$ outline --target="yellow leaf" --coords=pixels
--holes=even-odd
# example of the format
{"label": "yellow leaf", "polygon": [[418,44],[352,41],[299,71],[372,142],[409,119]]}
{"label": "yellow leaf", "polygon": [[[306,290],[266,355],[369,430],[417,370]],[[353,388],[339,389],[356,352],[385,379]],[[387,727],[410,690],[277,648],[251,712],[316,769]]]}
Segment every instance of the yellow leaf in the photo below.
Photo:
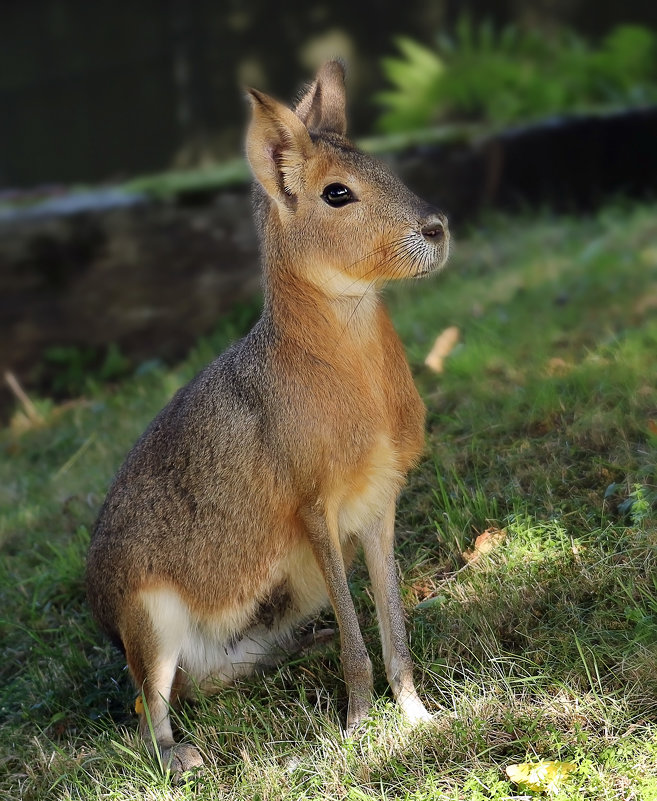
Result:
{"label": "yellow leaf", "polygon": [[460,335],[459,329],[455,325],[447,328],[437,337],[431,350],[425,360],[425,364],[433,371],[437,373],[442,373],[443,369],[444,361],[459,341]]}
{"label": "yellow leaf", "polygon": [[515,783],[534,791],[544,791],[548,793],[554,793],[558,791],[560,785],[570,772],[575,771],[577,767],[575,763],[543,760],[536,763],[524,763],[506,766],[506,775]]}
{"label": "yellow leaf", "polygon": [[137,697],[135,701],[135,712],[139,715],[144,714],[144,706],[142,694],[140,693]]}

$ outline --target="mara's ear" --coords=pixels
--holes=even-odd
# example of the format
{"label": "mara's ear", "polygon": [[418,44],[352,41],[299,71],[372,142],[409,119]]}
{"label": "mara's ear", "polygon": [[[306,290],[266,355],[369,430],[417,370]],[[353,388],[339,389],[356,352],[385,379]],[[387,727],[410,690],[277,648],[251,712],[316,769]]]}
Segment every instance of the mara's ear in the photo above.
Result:
{"label": "mara's ear", "polygon": [[304,163],[312,154],[314,147],[305,126],[292,110],[264,94],[250,88],[248,92],[252,105],[252,116],[246,139],[246,154],[254,175],[272,199],[288,207],[294,203],[294,198],[303,189],[304,173]]}
{"label": "mara's ear", "polygon": [[295,110],[296,114],[306,126],[308,130],[332,132],[342,135],[346,134],[346,113],[345,72],[343,62],[336,60],[325,63],[320,69],[315,80],[308,88],[296,105]]}

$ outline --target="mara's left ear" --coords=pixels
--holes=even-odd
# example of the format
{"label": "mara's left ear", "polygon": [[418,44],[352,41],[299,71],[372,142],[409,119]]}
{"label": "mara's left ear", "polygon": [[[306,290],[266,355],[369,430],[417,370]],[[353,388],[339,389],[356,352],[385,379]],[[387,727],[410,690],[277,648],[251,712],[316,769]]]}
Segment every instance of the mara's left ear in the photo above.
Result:
{"label": "mara's left ear", "polygon": [[271,198],[281,205],[290,208],[294,203],[294,199],[303,188],[305,162],[311,157],[314,147],[304,124],[292,110],[268,96],[253,89],[248,90],[252,105],[252,117],[246,139],[246,154],[254,175]]}
{"label": "mara's left ear", "polygon": [[296,114],[309,130],[320,132],[332,132],[342,135],[346,134],[346,112],[345,71],[343,63],[337,60],[333,60],[325,63],[320,69],[314,82],[310,85],[297,104],[294,110]]}

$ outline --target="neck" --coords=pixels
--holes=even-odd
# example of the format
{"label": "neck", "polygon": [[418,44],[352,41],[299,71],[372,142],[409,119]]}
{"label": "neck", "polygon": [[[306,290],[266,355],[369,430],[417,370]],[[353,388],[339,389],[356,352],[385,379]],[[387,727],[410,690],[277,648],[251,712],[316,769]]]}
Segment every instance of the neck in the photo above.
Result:
{"label": "neck", "polygon": [[297,270],[266,270],[265,310],[281,335],[293,338],[307,349],[322,350],[335,347],[338,343],[349,341],[368,342],[378,335],[377,315],[382,308],[377,287],[371,282],[354,280],[336,270],[322,268],[302,267]]}

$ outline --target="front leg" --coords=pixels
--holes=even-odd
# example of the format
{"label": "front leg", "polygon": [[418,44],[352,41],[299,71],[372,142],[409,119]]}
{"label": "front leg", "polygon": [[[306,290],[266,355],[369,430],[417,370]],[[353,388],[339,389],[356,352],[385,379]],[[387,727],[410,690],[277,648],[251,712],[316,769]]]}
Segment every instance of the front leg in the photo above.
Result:
{"label": "front leg", "polygon": [[303,518],[306,525],[315,556],[325,579],[330,600],[334,609],[340,633],[342,666],[348,693],[347,732],[352,732],[367,715],[369,710],[373,685],[371,662],[363,640],[350,591],[348,586],[336,520],[330,523],[323,511],[316,507],[312,507],[303,511]]}
{"label": "front leg", "polygon": [[387,678],[395,697],[407,719],[413,724],[432,719],[416,692],[413,679],[413,666],[408,646],[401,598],[394,555],[394,537],[395,503],[393,499],[381,518],[367,528],[362,535],[365,559],[373,589]]}

